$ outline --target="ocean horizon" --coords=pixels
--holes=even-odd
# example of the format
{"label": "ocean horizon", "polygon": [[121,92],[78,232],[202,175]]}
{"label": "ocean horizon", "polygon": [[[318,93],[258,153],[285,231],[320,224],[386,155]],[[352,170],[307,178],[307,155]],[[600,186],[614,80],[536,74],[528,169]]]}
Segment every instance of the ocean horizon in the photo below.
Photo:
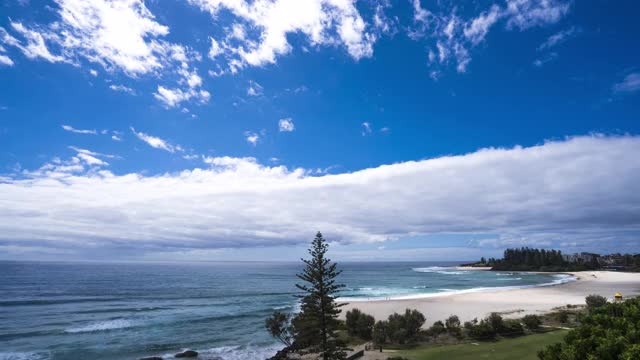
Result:
{"label": "ocean horizon", "polygon": [[[295,284],[302,265],[298,262],[203,262],[189,263],[167,262],[30,262],[4,261],[0,264],[0,341],[0,360],[138,359],[145,356],[160,356],[169,358],[183,349],[195,349],[206,359],[245,360],[266,359],[282,347],[264,330],[264,319],[275,310],[292,313],[298,311]],[[499,288],[519,288],[551,285],[573,280],[568,275],[507,272],[469,271],[455,268],[460,262],[445,261],[431,262],[340,262],[339,266],[343,271],[339,281],[347,285],[340,294],[340,300],[354,302],[376,300],[430,297],[456,293],[490,291]]]}

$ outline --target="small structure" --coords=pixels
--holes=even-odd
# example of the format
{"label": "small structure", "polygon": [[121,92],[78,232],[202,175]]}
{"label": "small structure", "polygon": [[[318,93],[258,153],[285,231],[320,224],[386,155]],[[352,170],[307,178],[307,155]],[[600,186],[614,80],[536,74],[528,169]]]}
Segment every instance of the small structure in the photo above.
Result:
{"label": "small structure", "polygon": [[623,297],[621,293],[617,292],[618,293],[615,293],[614,297],[615,301],[622,301],[623,299]]}

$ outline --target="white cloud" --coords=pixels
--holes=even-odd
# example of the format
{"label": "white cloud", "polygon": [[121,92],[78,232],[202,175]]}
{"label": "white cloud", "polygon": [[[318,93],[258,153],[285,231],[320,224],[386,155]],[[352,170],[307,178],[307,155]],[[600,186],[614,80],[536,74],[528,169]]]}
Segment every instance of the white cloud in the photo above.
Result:
{"label": "white cloud", "polygon": [[112,140],[120,142],[118,141],[122,141],[122,138],[120,136],[116,135],[112,135],[111,138]]}
{"label": "white cloud", "polygon": [[12,59],[5,55],[1,54],[0,55],[0,64],[8,66],[10,66],[14,65],[14,62],[12,60]]}
{"label": "white cloud", "polygon": [[372,131],[371,124],[368,122],[364,122],[361,124],[363,129],[362,130],[362,136],[366,136],[372,133]]}
{"label": "white cloud", "polygon": [[635,72],[627,75],[622,81],[618,83],[613,86],[613,91],[616,93],[632,93],[640,90],[640,72]]}
{"label": "white cloud", "polygon": [[244,133],[245,139],[247,142],[255,147],[260,140],[260,135],[254,132],[249,131],[245,131]]}
{"label": "white cloud", "polygon": [[554,60],[559,56],[556,52],[551,52],[533,61],[534,66],[539,67],[541,67],[550,62]]}
{"label": "white cloud", "polygon": [[[189,0],[189,2],[202,10],[210,13],[216,22],[220,22],[219,13],[224,9],[228,10],[235,18],[233,23],[228,27],[225,39],[216,39],[216,46],[211,47],[216,58],[224,51],[230,71],[235,72],[248,65],[259,66],[275,63],[277,57],[289,53],[292,47],[286,36],[297,33],[303,34],[312,46],[327,45],[343,45],[354,59],[371,56],[376,36],[367,29],[367,25],[356,8],[354,0],[257,0],[253,1],[239,0]],[[248,33],[246,27],[251,28],[251,34]]]}
{"label": "white cloud", "polygon": [[561,0],[507,0],[507,5],[505,10],[507,18],[507,29],[516,28],[523,30],[537,26],[556,23],[567,14],[570,8],[570,2]]}
{"label": "white cloud", "polygon": [[114,91],[128,93],[128,94],[135,95],[135,91],[131,88],[123,85],[115,85],[113,84],[109,86],[110,89]]}
{"label": "white cloud", "polygon": [[263,92],[263,87],[258,83],[254,81],[250,80],[249,85],[247,89],[247,95],[252,96],[261,96]]}
{"label": "white cloud", "polygon": [[313,176],[307,170],[261,165],[253,158],[207,157],[210,168],[155,175],[130,174],[118,175],[99,170],[86,174],[81,171],[87,166],[82,159],[52,162],[48,169],[0,181],[0,234],[5,245],[25,246],[34,245],[63,249],[92,250],[127,245],[135,255],[154,250],[235,248],[306,243],[316,230],[322,230],[329,239],[344,242],[378,242],[402,237],[432,234],[495,234],[503,239],[574,242],[585,245],[595,242],[637,241],[640,228],[640,138],[594,136],[555,141],[532,147],[503,149],[487,148],[470,154],[399,163],[335,175]]}
{"label": "white cloud", "polygon": [[214,38],[210,38],[210,49],[208,53],[209,58],[213,60],[224,52],[220,45]]}
{"label": "white cloud", "polygon": [[198,90],[191,88],[185,90],[178,88],[170,89],[162,86],[158,86],[157,91],[154,95],[155,98],[163,103],[166,107],[171,108],[176,107],[182,103],[182,102],[194,99],[201,103],[207,103],[210,98],[210,93],[207,91],[202,89]]}
{"label": "white cloud", "polygon": [[284,118],[279,120],[278,125],[280,133],[281,132],[291,132],[295,130],[295,127],[292,118]]}
{"label": "white cloud", "polygon": [[[472,59],[471,49],[484,42],[491,29],[502,20],[508,30],[518,29],[523,30],[530,28],[558,22],[569,11],[569,2],[561,0],[508,0],[504,7],[494,4],[476,16],[466,19],[458,16],[456,7],[452,10],[447,8],[441,12],[426,11],[421,5],[419,0],[414,0],[414,23],[415,29],[410,29],[409,36],[415,40],[427,38],[432,40],[433,45],[429,46],[428,55],[429,62],[432,67],[453,64],[458,72],[463,73],[467,71],[468,66]],[[435,81],[439,78],[441,71],[432,70],[431,76]]]}
{"label": "white cloud", "polygon": [[538,51],[549,49],[564,42],[570,38],[576,36],[580,31],[580,29],[574,26],[564,30],[563,30],[550,36],[547,40],[538,47]]}
{"label": "white cloud", "polygon": [[146,143],[150,146],[154,148],[164,150],[173,153],[177,150],[181,150],[181,147],[172,145],[168,142],[158,137],[146,134],[142,132],[138,132],[131,126],[131,131],[141,140]]}
{"label": "white cloud", "polygon": [[52,54],[45,43],[45,39],[42,33],[28,29],[21,23],[17,22],[11,22],[12,29],[20,34],[25,40],[26,44],[23,43],[7,33],[6,30],[2,29],[4,42],[5,44],[14,46],[21,50],[29,59],[34,59],[41,58],[53,63],[68,61],[62,56]]}
{"label": "white cloud", "polygon": [[[180,76],[179,82],[189,88],[180,90],[182,101],[193,99],[200,101],[208,100],[208,92],[201,90],[190,90],[202,85],[202,81],[196,73],[190,69],[190,63],[201,58],[200,54],[184,46],[164,40],[165,36],[169,34],[169,28],[157,22],[154,16],[142,0],[55,0],[58,20],[44,26],[35,25],[28,27],[18,22],[11,23],[14,32],[25,40],[19,40],[0,27],[0,39],[5,44],[16,47],[31,59],[41,58],[51,62],[67,62],[81,67],[83,61],[100,65],[109,72],[120,71],[135,79],[142,75],[149,75],[156,78]],[[98,71],[91,69],[90,73],[96,77]]]}
{"label": "white cloud", "polygon": [[97,133],[98,132],[94,129],[77,129],[69,125],[61,125],[61,127],[66,131],[81,134],[89,134],[96,135]]}
{"label": "white cloud", "polygon": [[92,76],[97,77],[98,75],[98,71],[94,69],[90,69],[89,72]]}
{"label": "white cloud", "polygon": [[465,25],[463,32],[466,37],[471,41],[473,45],[476,45],[483,41],[492,26],[498,21],[501,16],[501,9],[497,5],[493,5],[489,11],[481,13],[479,16],[473,19]]}

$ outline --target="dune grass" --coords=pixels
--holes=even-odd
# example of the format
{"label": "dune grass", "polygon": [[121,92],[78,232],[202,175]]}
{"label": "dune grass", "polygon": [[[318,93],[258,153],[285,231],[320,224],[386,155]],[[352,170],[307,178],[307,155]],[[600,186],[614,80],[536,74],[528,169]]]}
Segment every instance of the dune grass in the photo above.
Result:
{"label": "dune grass", "polygon": [[397,355],[413,360],[472,360],[481,359],[504,360],[537,360],[537,352],[546,346],[561,341],[568,331],[566,330],[559,330],[541,334],[537,334],[508,339],[504,339],[493,342],[483,342],[454,345],[436,346],[421,346],[415,349],[399,351]]}

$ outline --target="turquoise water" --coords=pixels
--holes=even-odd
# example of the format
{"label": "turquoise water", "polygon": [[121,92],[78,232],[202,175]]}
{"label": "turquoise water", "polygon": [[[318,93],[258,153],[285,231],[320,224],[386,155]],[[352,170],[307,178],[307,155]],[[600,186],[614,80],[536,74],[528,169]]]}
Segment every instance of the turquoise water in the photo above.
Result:
{"label": "turquoise water", "polygon": [[[265,359],[281,347],[268,336],[263,327],[264,319],[275,309],[291,312],[296,310],[295,274],[301,269],[299,263],[198,263],[194,264],[106,263],[56,263],[0,262],[0,360],[77,359],[133,359],[153,355],[170,357],[184,348],[196,349],[203,354],[202,359],[247,360]],[[483,291],[488,288],[541,286],[569,280],[563,275],[527,274],[503,272],[461,271],[451,267],[454,263],[379,263],[343,263],[341,281],[348,286],[340,296],[350,301],[363,301],[376,299],[436,296],[451,292]]]}

